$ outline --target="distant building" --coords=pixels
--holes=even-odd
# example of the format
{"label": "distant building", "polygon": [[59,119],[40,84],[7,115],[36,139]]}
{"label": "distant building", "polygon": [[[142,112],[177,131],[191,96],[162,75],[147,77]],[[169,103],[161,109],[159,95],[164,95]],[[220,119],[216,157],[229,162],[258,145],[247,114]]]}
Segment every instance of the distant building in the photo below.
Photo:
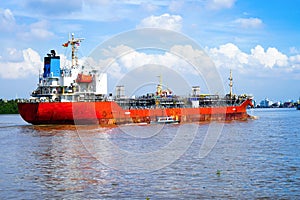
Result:
{"label": "distant building", "polygon": [[260,103],[260,107],[263,108],[267,108],[272,107],[270,106],[274,103],[272,101],[267,98],[266,99],[261,101]]}
{"label": "distant building", "polygon": [[277,108],[282,107],[281,104],[281,102],[275,102],[270,106],[273,108]]}
{"label": "distant building", "polygon": [[294,103],[291,101],[287,102],[284,102],[283,105],[284,108],[290,108],[294,107]]}

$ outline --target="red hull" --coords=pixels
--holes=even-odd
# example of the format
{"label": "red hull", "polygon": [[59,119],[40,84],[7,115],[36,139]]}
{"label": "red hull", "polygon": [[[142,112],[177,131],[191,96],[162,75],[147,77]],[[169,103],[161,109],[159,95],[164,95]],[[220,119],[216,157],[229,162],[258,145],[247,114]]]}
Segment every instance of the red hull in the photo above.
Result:
{"label": "red hull", "polygon": [[29,103],[19,103],[18,106],[19,112],[23,119],[29,123],[34,124],[93,124],[108,125],[132,123],[140,123],[144,122],[149,123],[157,117],[164,116],[171,116],[177,119],[182,123],[187,122],[214,121],[231,120],[246,120],[249,116],[246,110],[248,105],[252,105],[250,98],[237,106],[215,107],[187,108],[172,108],[140,109],[134,109],[126,110],[122,108],[115,102],[51,102]]}

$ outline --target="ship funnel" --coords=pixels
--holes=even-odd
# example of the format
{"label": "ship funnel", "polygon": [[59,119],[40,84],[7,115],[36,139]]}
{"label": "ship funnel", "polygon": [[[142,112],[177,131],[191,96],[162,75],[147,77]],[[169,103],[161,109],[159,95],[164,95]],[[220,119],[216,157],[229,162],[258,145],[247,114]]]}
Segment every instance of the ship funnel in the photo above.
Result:
{"label": "ship funnel", "polygon": [[56,54],[55,50],[51,50],[50,52],[52,57],[55,57],[56,55]]}
{"label": "ship funnel", "polygon": [[56,56],[56,52],[53,50],[52,50],[49,52],[51,53],[46,55],[49,57],[44,57],[44,71],[43,76],[44,78],[49,77],[59,77],[60,75],[60,56]]}

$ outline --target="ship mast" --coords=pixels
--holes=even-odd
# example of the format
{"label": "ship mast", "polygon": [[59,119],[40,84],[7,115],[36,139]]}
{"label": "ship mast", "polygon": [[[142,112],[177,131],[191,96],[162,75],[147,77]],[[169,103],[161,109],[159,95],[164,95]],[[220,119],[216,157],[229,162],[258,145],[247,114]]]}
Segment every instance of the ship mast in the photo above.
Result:
{"label": "ship mast", "polygon": [[231,99],[233,95],[232,89],[233,85],[232,71],[230,68],[230,77],[228,78],[230,82],[229,81],[230,91],[229,93]]}
{"label": "ship mast", "polygon": [[70,44],[72,48],[71,47],[72,53],[72,67],[78,66],[78,62],[77,51],[78,47],[84,38],[74,38],[74,33],[72,33],[72,38],[68,40],[69,41],[63,44],[64,47],[68,47],[69,43]]}
{"label": "ship mast", "polygon": [[162,75],[160,75],[158,76],[159,80],[159,84],[157,86],[157,95],[162,95]]}

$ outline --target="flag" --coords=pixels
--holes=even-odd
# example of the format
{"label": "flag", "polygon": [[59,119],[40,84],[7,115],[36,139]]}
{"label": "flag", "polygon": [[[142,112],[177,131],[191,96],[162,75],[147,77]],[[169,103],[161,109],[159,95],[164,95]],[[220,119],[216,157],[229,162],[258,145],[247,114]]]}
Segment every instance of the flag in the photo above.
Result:
{"label": "flag", "polygon": [[68,41],[67,43],[62,44],[63,47],[68,47],[68,43],[69,45]]}

